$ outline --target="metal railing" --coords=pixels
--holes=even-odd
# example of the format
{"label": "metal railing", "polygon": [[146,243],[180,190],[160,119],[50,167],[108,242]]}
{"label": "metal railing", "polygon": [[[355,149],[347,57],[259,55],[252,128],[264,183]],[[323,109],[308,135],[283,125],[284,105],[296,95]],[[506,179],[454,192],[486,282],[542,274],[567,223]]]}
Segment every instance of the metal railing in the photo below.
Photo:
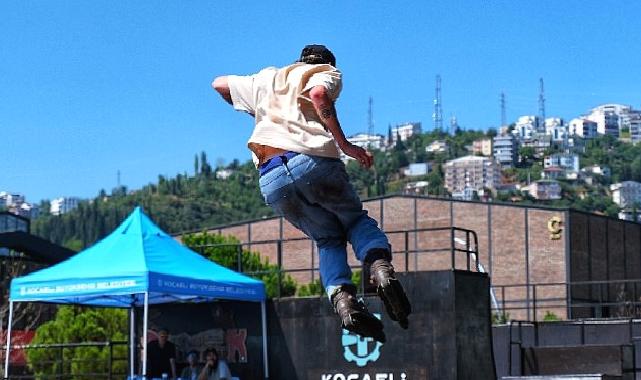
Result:
{"label": "metal railing", "polygon": [[[617,319],[588,319],[557,321],[533,321],[513,320],[509,321],[508,328],[508,338],[509,342],[508,351],[508,376],[522,375],[524,365],[523,360],[523,349],[530,347],[541,347],[540,336],[540,329],[549,326],[579,326],[579,341],[573,345],[577,345],[595,344],[595,342],[588,342],[586,330],[586,327],[595,327],[607,325],[623,325],[627,331],[627,337],[616,343],[622,345],[627,344],[632,347],[632,371],[636,377],[641,372],[641,368],[638,367],[636,357],[637,346],[641,341],[641,336],[634,334],[635,325],[641,327],[641,320],[634,318],[621,318]],[[515,346],[518,353],[519,372],[515,374],[513,363],[514,359],[513,350]],[[526,343],[524,331],[527,327],[532,330],[532,338],[530,344]],[[563,346],[572,345],[565,341]],[[594,331],[589,335],[594,337]],[[516,334],[513,332],[516,327]]]}
{"label": "metal railing", "polygon": [[588,281],[560,282],[529,284],[491,285],[493,292],[497,296],[498,310],[494,310],[495,316],[504,321],[514,319],[510,312],[521,312],[527,321],[538,322],[542,311],[564,311],[566,316],[559,316],[559,319],[572,319],[578,316],[583,318],[620,317],[641,317],[641,279],[627,279],[623,280],[610,280]]}
{"label": "metal railing", "polygon": [[[32,364],[32,369],[12,364],[9,378],[3,375],[3,379],[33,379],[43,380],[52,379],[59,380],[72,379],[76,380],[93,379],[117,380],[125,379],[129,371],[129,343],[125,341],[110,341],[106,342],[67,343],[59,344],[43,344],[11,345],[12,356],[18,350],[22,350],[25,355],[31,350],[41,350],[48,351],[44,359]],[[105,355],[104,349],[106,348],[106,357],[79,358],[74,355],[77,349],[85,349],[94,347],[98,349],[88,354]],[[121,351],[125,351],[125,356],[118,356],[116,347],[124,347]],[[6,355],[6,348],[3,344],[1,352]],[[36,370],[37,376],[31,372],[34,367]],[[86,368],[90,370],[86,372],[78,368]],[[121,365],[114,364],[119,362],[124,363]]]}
{"label": "metal railing", "polygon": [[[286,239],[259,240],[237,243],[224,243],[190,246],[190,248],[205,256],[207,248],[233,248],[236,253],[236,261],[233,266],[235,270],[250,276],[257,276],[265,274],[276,273],[278,277],[278,292],[275,297],[280,299],[283,286],[283,275],[308,272],[313,283],[320,268],[316,263],[316,250],[312,241],[305,237]],[[449,269],[457,269],[480,272],[480,263],[477,233],[472,230],[456,227],[440,227],[405,230],[384,231],[386,235],[393,241],[402,238],[402,248],[392,250],[392,256],[395,261],[401,256],[404,263],[401,267],[397,266],[395,270],[409,272],[418,270],[418,265],[410,266],[410,258],[414,255],[441,254],[450,254],[450,260]],[[276,262],[274,270],[246,270],[242,263],[243,251],[261,252],[260,247],[271,246],[275,253]],[[311,245],[309,251],[309,261],[313,266],[304,268],[289,268],[285,265],[284,248],[285,244],[308,241]],[[441,234],[440,239],[448,242],[441,246],[419,247],[418,238],[419,234]],[[462,253],[465,257],[465,263],[461,266],[459,257]],[[351,269],[361,269],[361,265],[352,265]],[[365,290],[363,278],[360,291]],[[294,254],[303,254],[301,251]],[[414,244],[410,241],[414,238]]]}

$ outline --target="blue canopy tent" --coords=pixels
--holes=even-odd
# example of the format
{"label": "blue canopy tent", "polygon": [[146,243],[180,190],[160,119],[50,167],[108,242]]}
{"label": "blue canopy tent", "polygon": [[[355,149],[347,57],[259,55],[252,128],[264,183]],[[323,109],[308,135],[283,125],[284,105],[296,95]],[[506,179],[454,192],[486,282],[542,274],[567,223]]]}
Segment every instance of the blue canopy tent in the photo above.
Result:
{"label": "blue canopy tent", "polygon": [[[186,248],[160,229],[137,207],[116,230],[93,246],[54,266],[12,280],[10,288],[9,320],[5,364],[5,378],[8,378],[13,302],[41,302],[90,305],[110,307],[129,308],[132,315],[135,307],[144,307],[143,350],[147,353],[148,305],[172,302],[203,302],[224,299],[257,302],[261,302],[264,370],[268,379],[265,290],[263,283],[221,266]],[[131,339],[130,354],[130,375],[134,375],[134,363],[135,342]],[[142,366],[143,377],[146,375],[147,362],[144,354]],[[131,317],[130,335],[134,336],[134,318]]]}

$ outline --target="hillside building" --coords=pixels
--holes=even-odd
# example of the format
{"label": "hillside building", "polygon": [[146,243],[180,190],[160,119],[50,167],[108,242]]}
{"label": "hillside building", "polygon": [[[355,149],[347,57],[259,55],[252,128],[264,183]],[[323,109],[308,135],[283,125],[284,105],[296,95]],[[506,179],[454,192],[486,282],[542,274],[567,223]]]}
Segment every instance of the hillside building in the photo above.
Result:
{"label": "hillside building", "polygon": [[518,153],[518,145],[515,137],[509,134],[503,135],[495,136],[493,140],[493,148],[494,158],[499,165],[504,168],[510,168],[515,165]]}
{"label": "hillside building", "polygon": [[452,193],[457,193],[469,189],[480,191],[485,188],[490,189],[495,189],[500,182],[500,167],[490,158],[478,156],[467,156],[448,161],[444,164],[445,178],[445,188]]}
{"label": "hillside building", "polygon": [[62,215],[74,209],[79,205],[80,199],[76,197],[61,197],[51,201],[50,206],[50,213],[53,215]]}
{"label": "hillside building", "polygon": [[610,186],[610,189],[612,193],[612,201],[622,208],[631,208],[636,206],[641,208],[641,183],[634,181],[623,181],[625,182],[615,183]]}

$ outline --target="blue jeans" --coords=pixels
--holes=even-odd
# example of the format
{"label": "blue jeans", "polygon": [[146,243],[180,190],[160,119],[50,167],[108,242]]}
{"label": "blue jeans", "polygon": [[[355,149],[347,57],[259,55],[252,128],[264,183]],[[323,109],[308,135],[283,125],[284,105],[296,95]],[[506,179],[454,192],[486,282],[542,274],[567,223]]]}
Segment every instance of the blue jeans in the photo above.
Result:
{"label": "blue jeans", "polygon": [[344,164],[338,159],[299,154],[288,161],[261,176],[259,182],[260,188],[267,204],[271,206],[277,214],[282,216],[312,239],[316,244],[319,250],[321,279],[328,294],[336,287],[345,284],[351,284],[351,270],[347,261],[346,242],[350,242],[358,260],[362,262],[366,260],[369,252],[373,249],[382,249],[389,252],[390,246],[386,235],[379,229],[376,221],[367,215],[358,196],[350,183]]}

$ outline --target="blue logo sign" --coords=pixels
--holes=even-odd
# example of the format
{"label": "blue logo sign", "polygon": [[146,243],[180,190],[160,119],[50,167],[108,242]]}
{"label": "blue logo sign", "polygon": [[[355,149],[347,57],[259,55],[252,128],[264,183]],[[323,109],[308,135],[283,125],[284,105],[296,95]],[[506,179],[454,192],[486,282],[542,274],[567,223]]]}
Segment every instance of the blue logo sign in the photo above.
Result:
{"label": "blue logo sign", "polygon": [[[380,348],[383,344],[374,340],[372,337],[362,337],[356,334],[352,333],[343,328],[342,343],[344,350],[344,358],[349,362],[355,362],[357,366],[364,367],[369,362],[375,362],[380,356]],[[381,320],[381,315],[377,313],[373,313],[377,318]],[[374,347],[370,352],[370,347]]]}

